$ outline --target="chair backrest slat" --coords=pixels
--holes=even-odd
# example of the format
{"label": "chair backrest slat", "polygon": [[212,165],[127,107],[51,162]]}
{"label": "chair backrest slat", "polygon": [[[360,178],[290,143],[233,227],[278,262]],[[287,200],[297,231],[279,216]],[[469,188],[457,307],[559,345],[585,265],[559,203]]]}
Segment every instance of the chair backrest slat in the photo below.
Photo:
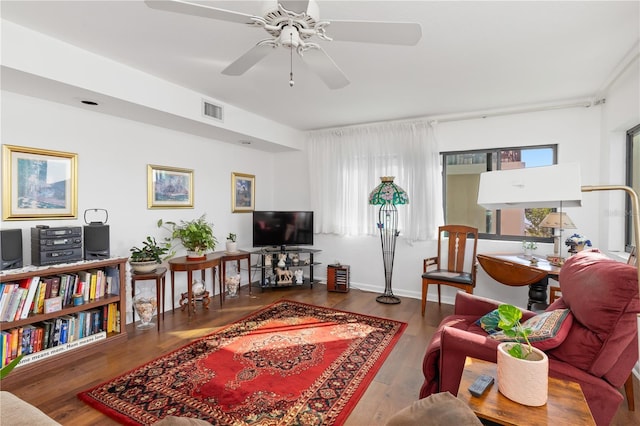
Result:
{"label": "chair backrest slat", "polygon": [[[465,272],[465,257],[467,253],[467,243],[470,236],[472,236],[473,242],[472,260],[468,264],[473,265],[476,254],[478,232],[476,228],[460,225],[447,225],[439,227],[438,251],[439,263],[438,268],[456,272]],[[448,234],[446,269],[442,263],[443,259],[442,246],[442,242],[443,238],[447,238]]]}

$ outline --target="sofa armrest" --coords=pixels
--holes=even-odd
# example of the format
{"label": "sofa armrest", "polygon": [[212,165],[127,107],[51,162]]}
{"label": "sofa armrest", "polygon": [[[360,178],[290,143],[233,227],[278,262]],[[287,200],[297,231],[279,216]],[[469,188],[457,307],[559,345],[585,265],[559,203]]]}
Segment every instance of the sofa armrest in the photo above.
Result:
{"label": "sofa armrest", "polygon": [[481,335],[450,327],[445,327],[442,331],[441,340],[439,365],[440,373],[439,392],[449,391],[456,396],[467,356],[495,363],[497,360],[497,347],[500,342]]}

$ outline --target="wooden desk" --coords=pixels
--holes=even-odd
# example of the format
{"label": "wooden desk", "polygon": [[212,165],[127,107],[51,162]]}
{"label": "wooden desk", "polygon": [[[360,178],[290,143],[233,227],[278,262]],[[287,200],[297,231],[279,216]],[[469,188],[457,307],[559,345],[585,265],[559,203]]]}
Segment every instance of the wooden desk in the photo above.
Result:
{"label": "wooden desk", "polygon": [[[156,298],[158,307],[157,314],[157,330],[160,331],[160,309],[162,309],[162,319],[164,320],[165,287],[167,269],[164,267],[158,267],[153,271],[146,273],[137,273],[131,272],[131,288],[132,302],[135,295],[135,289],[136,281],[155,280],[156,288]],[[132,310],[132,317],[134,323],[135,321],[135,307]]]}
{"label": "wooden desk", "polygon": [[547,306],[547,294],[548,278],[558,279],[560,272],[560,267],[552,265],[545,259],[537,256],[538,264],[532,264],[530,259],[521,254],[507,253],[497,253],[495,254],[478,254],[476,258],[487,274],[500,283],[511,286],[529,286],[529,298],[527,308],[542,308]]}
{"label": "wooden desk", "polygon": [[[503,425],[510,425],[525,424],[529,426],[546,425],[560,426],[589,425],[596,425],[579,384],[572,382],[549,377],[548,403],[540,407],[530,407],[519,404],[503,396],[498,390],[496,364],[478,359],[467,357],[460,385],[458,391],[458,398],[464,401],[475,413],[480,418]],[[467,389],[480,374],[486,374],[494,377],[495,383],[480,397],[473,397]]]}
{"label": "wooden desk", "polygon": [[[201,277],[204,284],[206,269],[211,268],[213,280],[212,291],[215,292],[215,283],[216,269],[220,264],[222,260],[224,252],[208,253],[204,259],[189,259],[185,256],[174,258],[169,260],[169,265],[171,274],[172,300],[172,311],[174,311],[175,295],[175,284],[174,273],[177,271],[187,271],[187,310],[190,317],[192,311],[196,314],[193,308],[192,297],[193,271],[201,270]],[[218,268],[218,280],[222,281],[221,270]],[[222,302],[222,294],[221,299]]]}

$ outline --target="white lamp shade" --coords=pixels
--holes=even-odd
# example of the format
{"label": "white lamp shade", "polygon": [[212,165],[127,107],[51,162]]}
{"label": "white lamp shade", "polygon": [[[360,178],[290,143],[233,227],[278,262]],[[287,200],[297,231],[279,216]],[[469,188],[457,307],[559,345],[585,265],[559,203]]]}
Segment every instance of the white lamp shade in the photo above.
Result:
{"label": "white lamp shade", "polygon": [[581,207],[581,187],[580,168],[578,163],[566,163],[551,166],[535,167],[487,172],[481,173],[479,186],[477,203],[487,209],[524,208],[548,208],[557,207]]}
{"label": "white lamp shade", "polygon": [[541,227],[551,228],[570,229],[575,229],[576,227],[570,217],[565,213],[556,212],[552,212],[547,215],[539,225]]}

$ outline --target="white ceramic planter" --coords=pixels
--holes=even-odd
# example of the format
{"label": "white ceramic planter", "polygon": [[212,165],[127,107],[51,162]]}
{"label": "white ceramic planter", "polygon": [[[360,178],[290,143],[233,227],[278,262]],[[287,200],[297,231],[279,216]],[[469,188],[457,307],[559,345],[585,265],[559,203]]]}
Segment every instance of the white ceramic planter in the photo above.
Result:
{"label": "white ceramic planter", "polygon": [[158,263],[154,261],[138,262],[134,262],[130,261],[130,263],[132,270],[136,273],[149,273],[153,271],[157,268],[159,264]]}
{"label": "white ceramic planter", "polygon": [[229,253],[236,253],[237,251],[237,242],[227,241],[226,242],[226,252]]}
{"label": "white ceramic planter", "polygon": [[514,344],[513,342],[506,342],[499,345],[497,351],[497,379],[499,391],[505,396],[515,402],[529,406],[541,406],[546,404],[548,395],[548,358],[545,353],[533,347],[537,360],[524,360],[512,357],[507,351],[510,346]]}

